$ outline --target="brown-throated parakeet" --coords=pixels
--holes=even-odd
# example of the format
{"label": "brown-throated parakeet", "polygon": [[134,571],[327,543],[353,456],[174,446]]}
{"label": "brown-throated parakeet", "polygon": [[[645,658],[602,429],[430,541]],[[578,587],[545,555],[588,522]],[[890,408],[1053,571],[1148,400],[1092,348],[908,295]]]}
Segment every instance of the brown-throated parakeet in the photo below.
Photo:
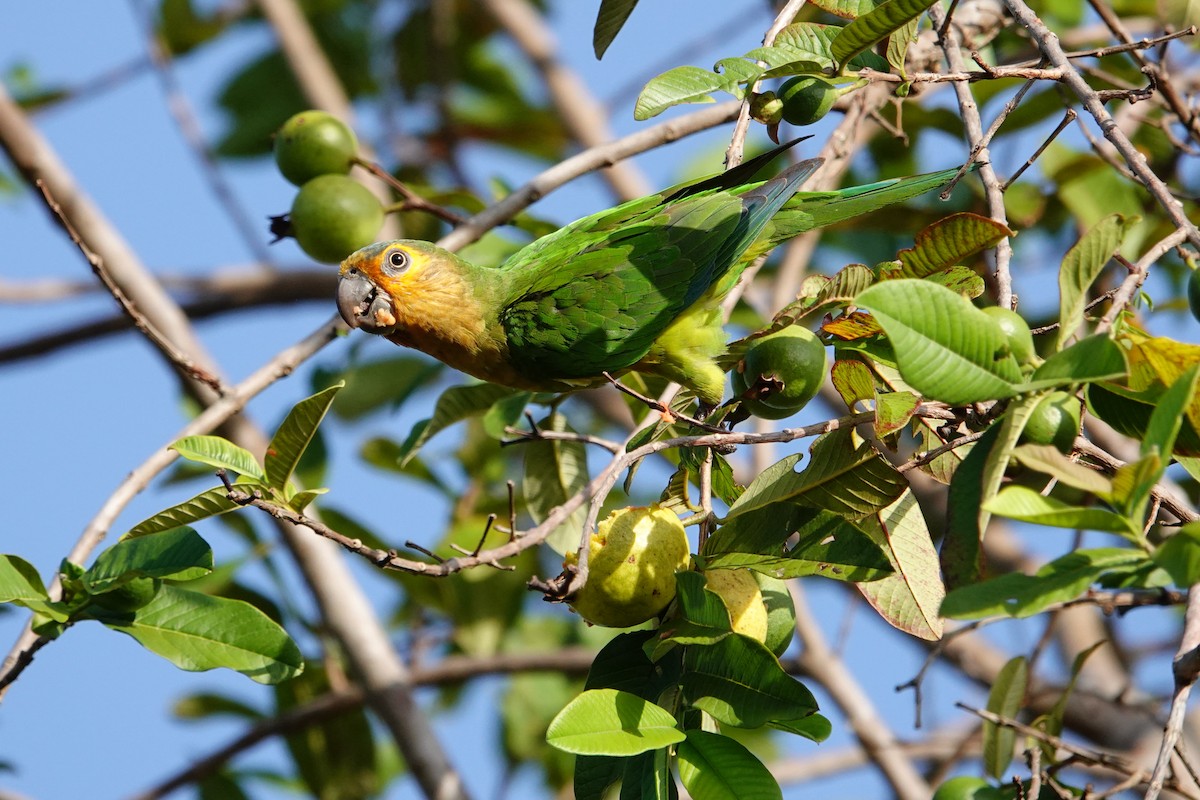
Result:
{"label": "brown-throated parakeet", "polygon": [[342,263],[336,301],[346,323],[424,352],[457,369],[489,382],[536,391],[566,391],[602,383],[604,373],[616,375],[629,370],[658,374],[688,387],[709,407],[721,403],[725,375],[714,361],[726,347],[720,305],[752,259],[800,233],[868,212],[942,186],[956,174],[954,169],[830,192],[798,193],[799,186],[820,164],[820,160],[801,161],[767,181],[750,180],[782,147],[723,173],[585,217],[531,243],[496,268],[479,267],[425,241],[401,240],[372,244],[351,255]]}

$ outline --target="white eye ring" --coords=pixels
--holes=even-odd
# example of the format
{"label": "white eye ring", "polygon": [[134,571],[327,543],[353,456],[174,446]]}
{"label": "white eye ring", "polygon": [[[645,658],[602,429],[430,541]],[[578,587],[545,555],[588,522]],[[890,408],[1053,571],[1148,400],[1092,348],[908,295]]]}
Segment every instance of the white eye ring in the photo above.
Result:
{"label": "white eye ring", "polygon": [[407,253],[399,249],[391,251],[387,257],[387,265],[391,271],[397,272],[401,272],[408,268],[410,264],[410,258]]}

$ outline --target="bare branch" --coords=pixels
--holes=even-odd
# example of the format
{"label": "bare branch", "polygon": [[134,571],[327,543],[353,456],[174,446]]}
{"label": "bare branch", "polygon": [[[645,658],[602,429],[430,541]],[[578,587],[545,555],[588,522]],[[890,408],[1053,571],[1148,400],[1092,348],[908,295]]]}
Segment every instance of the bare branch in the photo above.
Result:
{"label": "bare branch", "polygon": [[903,800],[927,800],[931,794],[930,787],[903,751],[895,735],[874,708],[865,692],[839,657],[831,650],[810,610],[797,581],[789,581],[796,611],[796,630],[802,646],[799,661],[804,670],[823,686],[842,710],[860,745],[891,786],[895,795]]}
{"label": "bare branch", "polygon": [[571,180],[598,168],[611,165],[631,156],[726,122],[735,117],[738,107],[737,101],[730,101],[661,123],[641,130],[636,133],[584,151],[562,161],[544,171],[527,183],[469,220],[439,240],[438,245],[448,250],[455,251],[477,240],[491,229],[506,222],[533,203]]}
{"label": "bare branch", "polygon": [[1070,62],[1053,32],[1049,30],[1023,0],[1003,0],[1006,6],[1020,24],[1028,30],[1051,65],[1066,69],[1062,80],[1080,100],[1091,116],[1095,119],[1104,135],[1114,146],[1136,177],[1151,193],[1175,225],[1185,232],[1186,238],[1195,247],[1200,248],[1200,229],[1186,217],[1182,206],[1159,177],[1150,169],[1145,155],[1141,153],[1115,122],[1096,91],[1091,88]]}

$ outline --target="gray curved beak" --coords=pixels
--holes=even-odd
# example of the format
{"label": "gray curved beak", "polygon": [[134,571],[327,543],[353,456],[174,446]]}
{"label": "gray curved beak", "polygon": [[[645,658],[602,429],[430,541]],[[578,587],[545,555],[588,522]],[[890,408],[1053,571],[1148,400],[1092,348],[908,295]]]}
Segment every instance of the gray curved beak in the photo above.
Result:
{"label": "gray curved beak", "polygon": [[345,322],[352,328],[359,328],[369,333],[386,335],[394,331],[397,325],[394,304],[389,296],[379,291],[375,284],[355,269],[350,269],[341,275],[337,289],[336,301],[339,313]]}

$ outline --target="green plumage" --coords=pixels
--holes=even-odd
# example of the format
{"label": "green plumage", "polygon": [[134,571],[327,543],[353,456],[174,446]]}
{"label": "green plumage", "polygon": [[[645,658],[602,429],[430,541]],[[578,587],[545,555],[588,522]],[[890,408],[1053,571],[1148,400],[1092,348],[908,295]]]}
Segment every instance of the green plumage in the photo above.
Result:
{"label": "green plumage", "polygon": [[[524,247],[497,269],[480,269],[426,243],[402,241],[370,245],[343,263],[338,306],[349,323],[422,350],[483,379],[533,389],[560,390],[601,382],[603,373],[617,374],[631,369],[664,375],[693,389],[704,403],[720,403],[725,377],[713,360],[724,348],[718,303],[735,285],[747,262],[779,243],[815,227],[850,218],[944,185],[955,170],[830,192],[796,194],[799,186],[821,163],[815,160],[793,165],[768,181],[748,182],[778,150],[722,174],[627,203],[577,221]],[[401,250],[404,269],[393,269],[383,262],[396,259]]]}

